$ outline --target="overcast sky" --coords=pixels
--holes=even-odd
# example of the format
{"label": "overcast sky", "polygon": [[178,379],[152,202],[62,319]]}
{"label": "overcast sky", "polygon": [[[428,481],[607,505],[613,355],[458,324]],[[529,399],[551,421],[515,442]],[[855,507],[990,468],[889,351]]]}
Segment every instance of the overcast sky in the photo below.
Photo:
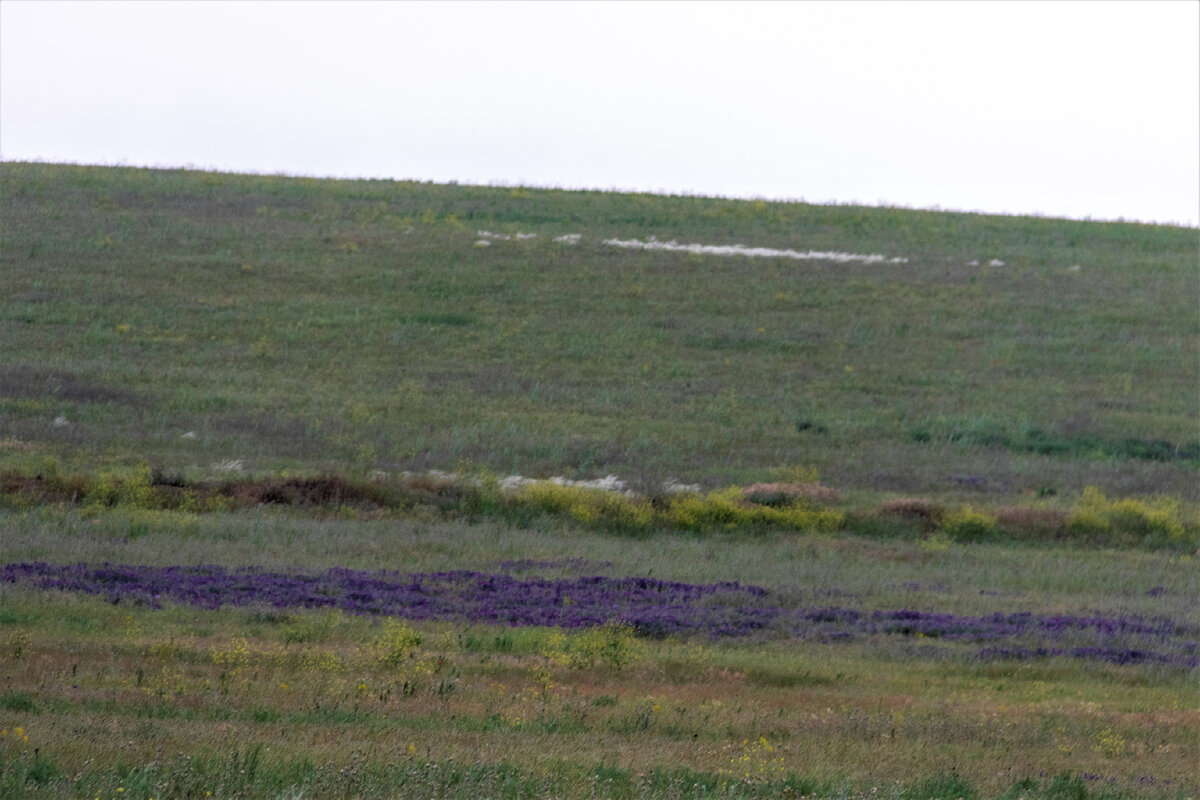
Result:
{"label": "overcast sky", "polygon": [[659,191],[1184,223],[1200,224],[1200,2],[663,2],[64,2],[1,0],[0,5],[0,155],[2,159],[197,167],[236,171]]}

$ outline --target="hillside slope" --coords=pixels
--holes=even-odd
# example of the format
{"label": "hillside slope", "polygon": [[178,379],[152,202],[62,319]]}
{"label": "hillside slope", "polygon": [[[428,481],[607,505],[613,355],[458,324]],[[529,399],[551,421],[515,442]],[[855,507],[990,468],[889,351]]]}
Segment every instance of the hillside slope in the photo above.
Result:
{"label": "hillside slope", "polygon": [[613,473],[646,486],[670,477],[711,486],[758,479],[780,464],[812,464],[826,481],[850,490],[989,497],[1076,492],[1091,484],[1116,494],[1170,493],[1197,499],[1200,242],[1196,229],[877,208],[384,181],[353,181],[9,162],[0,166],[0,467],[26,469],[51,456],[83,469],[144,462],[169,472],[388,471],[482,465],[500,473],[589,477]]}

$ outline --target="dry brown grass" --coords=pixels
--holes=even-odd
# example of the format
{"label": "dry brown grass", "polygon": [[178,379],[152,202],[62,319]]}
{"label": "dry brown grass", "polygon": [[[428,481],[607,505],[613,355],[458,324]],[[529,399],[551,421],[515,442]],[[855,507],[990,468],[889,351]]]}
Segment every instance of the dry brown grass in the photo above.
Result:
{"label": "dry brown grass", "polygon": [[1057,533],[1065,530],[1071,516],[1067,512],[1059,510],[1027,507],[1021,506],[1006,506],[995,510],[998,523],[1006,528],[1024,532],[1047,533]]}
{"label": "dry brown grass", "polygon": [[757,483],[743,488],[742,493],[745,498],[760,505],[778,506],[805,503],[824,506],[837,504],[840,500],[840,495],[833,488],[815,483],[778,483]]}
{"label": "dry brown grass", "polygon": [[936,526],[941,520],[945,513],[944,507],[929,500],[920,498],[894,498],[883,503],[877,513],[882,516],[890,516],[919,521],[929,526]]}
{"label": "dry brown grass", "polygon": [[[502,758],[530,766],[552,759],[587,766],[600,754],[634,772],[681,765],[706,772],[771,766],[819,778],[911,782],[950,768],[967,753],[968,778],[993,796],[1026,773],[1010,769],[1015,762],[1051,774],[1086,771],[1101,761],[1106,773],[1129,785],[1140,775],[1183,776],[1188,769],[1187,749],[1200,716],[1189,708],[1155,709],[1161,690],[1128,688],[1132,712],[1099,711],[1087,696],[1045,707],[1038,683],[1014,679],[997,698],[995,681],[898,661],[885,669],[855,669],[843,680],[847,654],[829,651],[804,655],[778,646],[754,654],[696,649],[682,670],[668,667],[678,644],[654,645],[628,670],[576,669],[549,663],[541,655],[469,652],[457,648],[452,629],[426,629],[425,648],[399,667],[384,667],[368,660],[371,631],[352,620],[325,645],[286,645],[262,622],[255,637],[229,614],[203,614],[203,624],[221,631],[195,637],[143,611],[126,617],[97,605],[96,616],[113,622],[68,639],[29,629],[27,653],[5,665],[12,691],[33,699],[37,715],[0,710],[5,726],[24,725],[32,741],[68,772],[86,772],[93,760],[122,758],[148,763],[174,752],[228,759],[233,749],[262,744],[273,750],[302,753],[327,770],[351,765],[362,742],[403,760],[411,744],[420,760],[486,764]],[[250,641],[243,663],[219,663],[218,654],[234,654],[241,635]],[[348,666],[330,670],[308,653],[337,652]],[[952,703],[939,692],[921,692],[932,677],[943,689],[954,688]],[[72,725],[98,734],[85,742],[72,732]],[[746,746],[760,737],[770,742],[771,752]],[[398,687],[411,678],[417,687],[410,695]],[[1046,749],[1046,730],[1053,730],[1056,747]],[[1163,745],[1141,745],[1152,736]]]}

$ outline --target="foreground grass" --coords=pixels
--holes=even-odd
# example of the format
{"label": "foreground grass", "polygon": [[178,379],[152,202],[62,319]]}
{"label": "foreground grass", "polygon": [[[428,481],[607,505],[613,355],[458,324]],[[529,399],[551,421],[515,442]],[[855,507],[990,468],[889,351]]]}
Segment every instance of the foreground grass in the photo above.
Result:
{"label": "foreground grass", "polygon": [[[1152,795],[1194,792],[1198,722],[1191,677],[1118,668],[1084,669],[1065,663],[973,665],[935,662],[865,649],[801,649],[785,644],[740,648],[681,642],[643,643],[636,658],[619,671],[604,665],[575,670],[554,659],[551,631],[440,627],[420,630],[421,642],[389,662],[378,651],[391,633],[367,622],[296,615],[121,611],[73,600],[54,604],[70,629],[64,637],[8,623],[7,693],[0,700],[7,736],[3,776],[49,795],[101,792],[174,796],[185,785],[229,795],[272,796],[289,788],[348,796],[392,796],[402,777],[438,765],[514,765],[537,786],[586,797],[598,764],[631,776],[686,769],[725,784],[774,784],[774,795],[788,777],[814,788],[866,794],[952,774],[991,797],[1024,778],[1071,773],[1135,794],[1153,778]],[[7,614],[29,615],[32,604],[9,597]],[[241,777],[251,753],[263,774]],[[37,778],[38,759],[50,766]]]}
{"label": "foreground grass", "polygon": [[[838,644],[776,639],[739,641],[629,639],[623,659],[580,658],[590,633],[444,622],[412,624],[327,613],[269,609],[146,608],[4,585],[0,587],[0,636],[4,639],[0,725],[7,731],[0,780],[32,796],[289,796],[479,795],[524,797],[797,796],[998,796],[1026,778],[1024,796],[1194,796],[1199,782],[1193,755],[1200,743],[1196,671],[1063,660],[979,662],[971,648],[891,637]],[[670,580],[713,582],[737,577],[810,602],[977,613],[1019,610],[1060,613],[1118,613],[1190,619],[1199,589],[1194,559],[1177,554],[978,544],[932,549],[921,542],[788,533],[675,535],[629,539],[553,521],[523,529],[496,522],[313,519],[288,513],[161,515],[160,524],[133,536],[121,511],[86,517],[53,507],[4,515],[7,561],[257,564],[278,569],[339,566],[427,571],[462,568],[536,575],[651,575]]]}

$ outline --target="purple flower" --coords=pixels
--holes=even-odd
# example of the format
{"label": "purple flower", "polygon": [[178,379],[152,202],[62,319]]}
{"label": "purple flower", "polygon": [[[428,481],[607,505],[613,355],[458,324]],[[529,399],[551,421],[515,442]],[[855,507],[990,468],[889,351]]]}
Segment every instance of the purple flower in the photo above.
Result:
{"label": "purple flower", "polygon": [[702,635],[711,637],[786,636],[827,643],[882,637],[906,637],[983,645],[974,655],[981,660],[1064,657],[1118,664],[1153,664],[1194,669],[1200,662],[1200,626],[1176,622],[1164,616],[1046,615],[1027,612],[963,615],[908,609],[865,609],[830,606],[796,607],[798,594],[775,596],[760,587],[733,582],[691,584],[640,577],[585,576],[553,579],[464,571],[404,574],[389,570],[369,571],[335,568],[316,574],[274,572],[252,567],[229,569],[220,566],[158,567],[103,564],[54,565],[38,562],[0,566],[0,580],[46,590],[77,591],[99,596],[113,603],[133,603],[156,607],[166,602],[211,609],[263,605],[276,608],[336,608],[355,614],[402,617],[414,620],[456,620],[515,626],[587,627],[614,621],[626,622],[643,636]]}

